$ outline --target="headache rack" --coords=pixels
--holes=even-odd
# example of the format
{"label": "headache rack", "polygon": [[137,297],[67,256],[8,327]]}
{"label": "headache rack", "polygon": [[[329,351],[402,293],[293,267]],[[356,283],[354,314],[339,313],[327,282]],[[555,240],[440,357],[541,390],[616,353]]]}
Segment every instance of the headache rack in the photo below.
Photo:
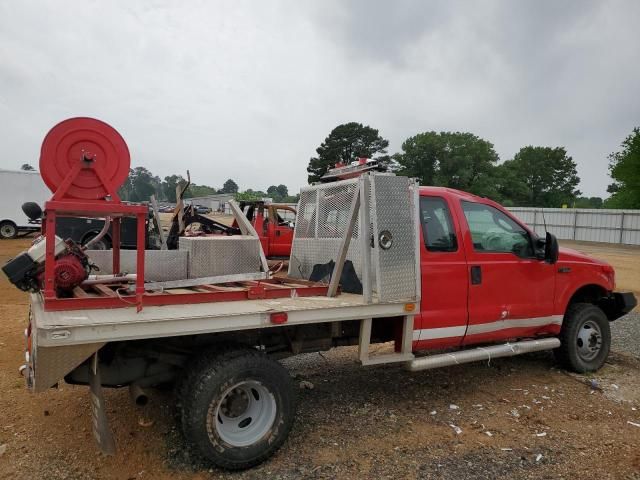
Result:
{"label": "headache rack", "polygon": [[331,277],[336,286],[345,261],[350,262],[361,285],[365,301],[414,301],[420,298],[418,210],[418,185],[415,180],[393,174],[369,172],[355,178],[307,187],[301,190],[288,273],[290,277],[309,279],[317,265],[335,262],[335,268]]}

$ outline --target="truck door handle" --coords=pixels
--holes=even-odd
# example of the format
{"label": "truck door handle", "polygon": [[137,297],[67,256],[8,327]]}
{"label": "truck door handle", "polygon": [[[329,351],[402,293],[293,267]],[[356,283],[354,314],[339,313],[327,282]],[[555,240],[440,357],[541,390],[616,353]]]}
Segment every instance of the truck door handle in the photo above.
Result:
{"label": "truck door handle", "polygon": [[474,285],[478,285],[482,283],[482,274],[481,267],[479,266],[471,266],[471,284]]}

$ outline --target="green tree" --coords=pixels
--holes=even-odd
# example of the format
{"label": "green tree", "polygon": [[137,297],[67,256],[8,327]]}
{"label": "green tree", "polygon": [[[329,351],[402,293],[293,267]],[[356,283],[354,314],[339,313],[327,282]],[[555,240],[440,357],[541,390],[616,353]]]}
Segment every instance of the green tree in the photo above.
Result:
{"label": "green tree", "polygon": [[120,189],[119,194],[123,200],[137,202],[144,201],[148,201],[151,195],[157,194],[160,190],[161,184],[160,178],[152,174],[149,170],[144,167],[137,167],[130,170],[129,176]]}
{"label": "green tree", "polygon": [[579,197],[575,199],[573,206],[575,208],[598,209],[603,207],[603,199],[599,197]]}
{"label": "green tree", "polygon": [[418,178],[423,185],[431,185],[451,187],[471,192],[480,195],[496,197],[497,193],[495,185],[495,165],[499,158],[491,143],[469,132],[437,132],[431,131],[418,134],[405,140],[402,145],[402,152],[393,156],[398,165],[398,173]]}
{"label": "green tree", "polygon": [[581,193],[576,189],[580,181],[576,168],[576,164],[563,147],[540,147],[528,146],[520,149],[513,159],[505,162],[500,169],[500,177],[506,179],[498,185],[502,198],[510,199],[517,206],[559,207],[564,204],[571,205],[576,197]]}
{"label": "green tree", "polygon": [[223,185],[223,187],[220,191],[220,193],[237,193],[239,190],[238,184],[233,180],[232,179],[228,179]]}
{"label": "green tree", "polygon": [[176,194],[176,187],[181,184],[183,184],[187,181],[180,175],[174,175],[166,176],[163,181],[161,185],[161,198],[166,201],[174,203],[177,201]]}
{"label": "green tree", "polygon": [[307,169],[309,183],[317,182],[329,169],[334,167],[339,162],[347,164],[361,157],[374,158],[388,163],[389,157],[385,155],[389,142],[380,136],[377,129],[355,122],[351,122],[335,127],[316,150],[317,156],[310,159]]}
{"label": "green tree", "polygon": [[609,208],[617,208],[640,209],[640,127],[636,127],[628,137],[621,144],[622,150],[609,155],[609,168],[610,174],[614,182],[606,189],[613,195],[605,201],[605,206]]}
{"label": "green tree", "polygon": [[494,182],[493,188],[496,190],[496,194],[491,198],[499,202],[505,207],[520,206],[521,204],[520,200],[527,197],[528,193],[528,189],[519,172],[512,164],[512,162],[507,161],[497,166],[493,174]]}
{"label": "green tree", "polygon": [[133,189],[132,179],[133,169],[130,169],[129,174],[123,183],[118,190],[118,194],[122,200],[126,201],[130,201],[130,199]]}
{"label": "green tree", "polygon": [[298,192],[298,194],[291,196],[293,195],[290,195],[286,197],[281,200],[284,203],[298,203],[298,202],[300,198],[300,194]]}
{"label": "green tree", "polygon": [[266,193],[270,197],[277,202],[281,202],[289,196],[287,185],[281,184],[277,186],[273,185],[268,188]]}
{"label": "green tree", "polygon": [[422,185],[434,185],[436,170],[438,166],[438,158],[442,153],[442,139],[440,135],[434,132],[424,132],[416,135],[405,140],[402,144],[402,153],[395,154],[393,158],[399,166],[399,172],[406,175],[417,178]]}
{"label": "green tree", "polygon": [[34,167],[29,164],[25,163],[26,164],[22,164],[22,165],[20,168],[21,170],[26,171],[33,171],[35,170]]}
{"label": "green tree", "polygon": [[238,201],[257,201],[269,196],[266,193],[261,191],[255,191],[251,189],[248,189],[242,192],[236,192],[234,198]]}
{"label": "green tree", "polygon": [[204,196],[215,194],[218,192],[215,188],[205,185],[201,185],[191,184],[188,189],[185,193],[185,198],[199,197]]}

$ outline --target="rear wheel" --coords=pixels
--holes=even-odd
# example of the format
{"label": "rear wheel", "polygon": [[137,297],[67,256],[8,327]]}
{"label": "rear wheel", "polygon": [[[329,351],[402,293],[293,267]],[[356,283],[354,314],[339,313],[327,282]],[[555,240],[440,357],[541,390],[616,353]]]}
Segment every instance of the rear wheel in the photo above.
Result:
{"label": "rear wheel", "polygon": [[12,239],[16,237],[18,233],[18,229],[15,223],[11,221],[4,221],[0,223],[0,238],[5,239]]}
{"label": "rear wheel", "polygon": [[[89,247],[92,250],[107,250],[111,249],[111,242],[108,236],[106,235],[99,240],[98,240]],[[91,233],[86,236],[82,244],[85,245],[99,234],[95,233]]]}
{"label": "rear wheel", "polygon": [[295,390],[290,376],[284,367],[255,350],[228,350],[217,355],[206,355],[199,360],[180,389],[181,418],[184,435],[201,454],[220,467],[233,470],[249,468],[262,462],[275,453],[285,441],[293,424],[295,413]]}
{"label": "rear wheel", "polygon": [[605,362],[610,350],[611,336],[609,322],[603,311],[595,305],[583,303],[578,303],[570,306],[565,315],[560,336],[561,346],[554,351],[557,359],[565,368],[580,373],[590,372],[598,370]]}

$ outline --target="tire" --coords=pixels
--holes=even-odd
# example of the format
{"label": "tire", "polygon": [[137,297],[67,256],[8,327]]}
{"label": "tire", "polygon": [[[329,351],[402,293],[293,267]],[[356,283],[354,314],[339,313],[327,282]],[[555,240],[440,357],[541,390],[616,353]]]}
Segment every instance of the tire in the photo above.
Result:
{"label": "tire", "polygon": [[296,406],[296,390],[286,369],[278,363],[255,350],[249,349],[234,349],[215,354],[206,354],[201,357],[180,387],[179,396],[181,422],[184,436],[200,454],[217,466],[229,470],[238,470],[250,468],[266,460],[280,448],[288,436],[294,422]]}
{"label": "tire", "polygon": [[[111,241],[107,234],[101,239],[94,244],[90,246],[90,250],[110,250],[112,246]],[[97,233],[91,233],[86,236],[81,244],[85,245],[92,239],[97,236]]]}
{"label": "tire", "polygon": [[18,230],[17,226],[14,222],[10,221],[4,221],[0,223],[0,239],[11,239],[16,238],[18,234]]}
{"label": "tire", "polygon": [[584,303],[577,303],[569,306],[565,315],[560,335],[561,346],[554,351],[557,360],[564,368],[579,373],[593,372],[601,368],[608,356],[611,342],[611,335],[609,322],[603,311],[595,305]]}

